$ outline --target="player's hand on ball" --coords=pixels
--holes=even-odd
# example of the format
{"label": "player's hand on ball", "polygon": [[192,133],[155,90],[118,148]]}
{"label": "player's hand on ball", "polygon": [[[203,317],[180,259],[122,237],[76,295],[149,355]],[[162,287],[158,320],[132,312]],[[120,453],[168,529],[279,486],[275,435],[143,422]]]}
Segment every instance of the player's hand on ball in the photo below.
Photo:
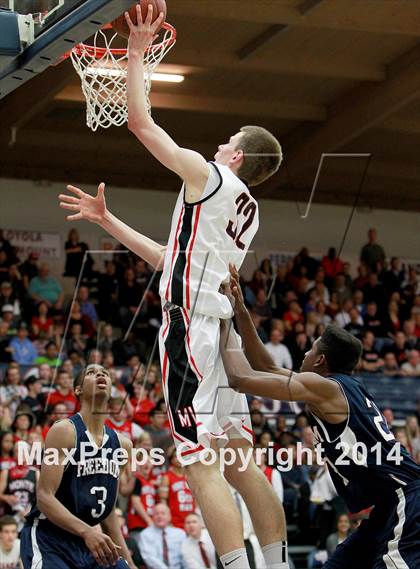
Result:
{"label": "player's hand on ball", "polygon": [[84,219],[91,222],[100,224],[103,220],[106,212],[106,203],[104,194],[105,188],[105,184],[101,183],[98,188],[97,196],[92,196],[82,191],[81,189],[71,185],[67,185],[67,189],[75,195],[73,196],[66,194],[59,194],[60,207],[74,212],[73,214],[67,216],[67,220],[75,221]]}
{"label": "player's hand on ball", "polygon": [[114,565],[118,560],[120,556],[114,543],[108,535],[99,532],[94,528],[89,529],[83,537],[86,545],[99,565],[106,567]]}
{"label": "player's hand on ball", "polygon": [[125,12],[125,18],[130,31],[128,46],[129,53],[137,52],[138,53],[143,54],[146,49],[157,36],[157,32],[161,26],[164,18],[164,14],[160,13],[157,19],[152,23],[153,13],[153,5],[148,5],[148,12],[146,18],[142,21],[142,13],[139,3],[136,7],[137,25],[133,23],[128,12]]}

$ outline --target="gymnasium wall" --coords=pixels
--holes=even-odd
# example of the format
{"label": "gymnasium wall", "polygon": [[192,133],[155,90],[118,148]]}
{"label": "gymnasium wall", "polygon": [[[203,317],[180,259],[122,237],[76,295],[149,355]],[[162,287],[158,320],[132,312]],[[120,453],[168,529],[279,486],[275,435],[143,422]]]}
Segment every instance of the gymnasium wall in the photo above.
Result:
{"label": "gymnasium wall", "polygon": [[[295,252],[305,244],[313,254],[322,254],[330,245],[339,248],[350,212],[350,207],[314,205],[307,220],[300,219],[295,203],[260,200],[260,230],[254,242],[256,254],[259,260],[268,252]],[[57,195],[65,190],[64,184],[4,179],[0,179],[0,228],[49,232],[60,234],[63,247],[70,227],[77,227],[82,238],[93,249],[98,249],[105,234],[98,226],[84,222],[70,223],[65,221],[65,211],[59,208]],[[388,254],[419,261],[420,257],[420,217],[418,213],[384,210],[366,210],[356,210],[345,243],[342,258],[350,261],[355,268],[361,246],[366,242],[366,232],[372,225],[378,229],[379,240]],[[108,206],[112,212],[133,227],[158,241],[165,242],[169,230],[171,214],[176,198],[175,194],[109,187],[106,194]],[[53,262],[54,273],[59,274],[62,269],[65,256]],[[254,256],[248,259],[245,269],[248,273],[256,264]],[[97,188],[85,185],[85,190],[93,193]],[[300,204],[302,211],[306,204]]]}

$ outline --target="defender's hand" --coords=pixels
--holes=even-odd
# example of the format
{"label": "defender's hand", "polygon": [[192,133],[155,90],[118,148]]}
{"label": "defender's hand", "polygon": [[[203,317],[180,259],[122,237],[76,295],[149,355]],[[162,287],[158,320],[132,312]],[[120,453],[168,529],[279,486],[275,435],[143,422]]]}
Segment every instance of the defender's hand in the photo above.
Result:
{"label": "defender's hand", "polygon": [[153,41],[157,36],[157,31],[160,27],[164,18],[164,14],[161,12],[156,20],[152,24],[153,10],[153,6],[149,4],[147,15],[143,23],[141,6],[137,4],[136,8],[137,22],[137,26],[133,23],[128,12],[125,12],[125,19],[130,30],[130,34],[128,44],[128,53],[137,53],[142,55],[146,49]]}
{"label": "defender's hand", "polygon": [[67,216],[67,220],[75,221],[84,219],[91,222],[100,224],[103,220],[106,212],[107,211],[104,193],[105,189],[105,184],[101,183],[98,188],[97,196],[92,196],[82,191],[81,189],[71,185],[67,185],[67,190],[73,193],[76,197],[65,194],[59,194],[60,207],[76,212],[74,214]]}
{"label": "defender's hand", "polygon": [[234,301],[233,307],[235,311],[243,310],[246,308],[244,299],[242,291],[240,284],[240,278],[239,274],[235,265],[229,264],[229,268],[231,276],[230,285],[230,290],[233,297]]}
{"label": "defender's hand", "polygon": [[98,532],[95,528],[91,528],[84,534],[83,538],[87,547],[90,551],[98,564],[107,567],[114,565],[118,560],[120,556],[114,543],[108,535]]}

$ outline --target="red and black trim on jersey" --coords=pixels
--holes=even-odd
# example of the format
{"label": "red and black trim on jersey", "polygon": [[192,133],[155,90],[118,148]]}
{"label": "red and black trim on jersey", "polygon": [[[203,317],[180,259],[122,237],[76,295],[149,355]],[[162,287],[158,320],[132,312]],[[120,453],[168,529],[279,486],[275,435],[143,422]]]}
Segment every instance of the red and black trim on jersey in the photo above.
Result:
{"label": "red and black trim on jersey", "polygon": [[220,172],[214,162],[208,163],[214,168],[218,175],[219,179],[219,183],[213,192],[199,201],[192,203],[185,202],[185,188],[184,191],[184,203],[178,219],[174,242],[174,249],[171,261],[170,280],[168,283],[166,294],[166,300],[170,300],[174,304],[181,307],[185,307],[187,310],[191,310],[190,289],[191,258],[197,234],[202,207],[202,204],[216,194],[221,187],[223,182]]}
{"label": "red and black trim on jersey", "polygon": [[[170,420],[171,430],[174,437],[181,442],[186,442],[189,446],[193,445],[195,450],[185,451],[183,455],[203,448],[198,442],[193,402],[199,383],[199,377],[193,368],[186,348],[187,328],[181,309],[177,308],[168,312],[168,323],[164,332],[164,341],[165,349],[162,378],[165,389],[168,394],[168,415]],[[189,410],[187,416],[183,414],[185,410]]]}

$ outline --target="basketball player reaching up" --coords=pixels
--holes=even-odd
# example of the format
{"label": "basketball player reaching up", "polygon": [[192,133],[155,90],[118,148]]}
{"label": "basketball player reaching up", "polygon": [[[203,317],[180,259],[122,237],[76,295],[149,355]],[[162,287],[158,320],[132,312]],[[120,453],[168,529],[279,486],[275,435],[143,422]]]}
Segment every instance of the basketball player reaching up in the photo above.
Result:
{"label": "basketball player reaching up", "polygon": [[243,352],[235,333],[230,330],[229,321],[222,321],[221,350],[230,385],[239,392],[281,400],[306,402],[309,419],[316,442],[320,446],[338,494],[345,500],[350,512],[357,512],[374,506],[369,518],[349,538],[339,545],[333,555],[323,567],[329,569],[418,569],[420,565],[420,466],[415,463],[406,450],[397,443],[383,416],[362,383],[351,374],[359,362],[362,349],[360,341],[343,329],[331,325],[306,354],[299,373],[284,369],[277,369],[269,353],[259,338],[243,300],[237,272],[232,266],[231,291],[234,297],[235,317],[243,342]]}
{"label": "basketball player reaching up", "polygon": [[[119,435],[104,424],[112,386],[110,375],[106,369],[98,365],[89,365],[74,381],[74,391],[81,404],[80,412],[69,418],[56,422],[49,430],[45,443],[45,454],[51,454],[51,459],[43,461],[37,492],[37,504],[28,515],[26,523],[21,533],[21,556],[25,569],[94,569],[98,567],[113,567],[117,569],[135,568],[121,532],[118,518],[115,513],[120,468],[118,455],[124,448],[130,458],[131,441]],[[59,460],[54,461],[54,453]]]}
{"label": "basketball player reaching up", "polygon": [[197,152],[179,147],[149,116],[144,89],[144,52],[162,21],[162,15],[153,24],[151,7],[143,23],[139,6],[136,25],[125,15],[130,28],[127,88],[128,94],[128,126],[144,146],[165,166],[177,174],[184,182],[175,207],[168,243],[165,247],[138,233],[120,221],[107,210],[104,195],[104,184],[99,185],[97,197],[89,196],[78,188],[67,187],[76,196],[60,195],[61,206],[72,211],[69,220],[85,219],[95,222],[155,268],[163,271],[160,283],[163,313],[163,320],[159,339],[164,393],[173,436],[181,463],[185,466],[188,483],[198,503],[208,530],[224,567],[245,569],[249,567],[243,539],[241,518],[227,483],[221,474],[219,463],[205,464],[199,460],[201,450],[227,445],[232,449],[238,461],[225,468],[224,476],[243,497],[252,517],[253,524],[263,550],[267,566],[272,569],[288,568],[285,522],[283,508],[264,475],[252,460],[247,469],[239,470],[241,452],[252,456],[252,430],[246,397],[229,389],[219,350],[220,319],[232,317],[231,303],[219,290],[221,283],[229,278],[229,263],[242,264],[258,226],[258,207],[247,186],[257,186],[276,172],[281,162],[281,146],[271,133],[260,127],[248,126],[233,135],[226,144],[220,145],[213,162],[208,162]]}

